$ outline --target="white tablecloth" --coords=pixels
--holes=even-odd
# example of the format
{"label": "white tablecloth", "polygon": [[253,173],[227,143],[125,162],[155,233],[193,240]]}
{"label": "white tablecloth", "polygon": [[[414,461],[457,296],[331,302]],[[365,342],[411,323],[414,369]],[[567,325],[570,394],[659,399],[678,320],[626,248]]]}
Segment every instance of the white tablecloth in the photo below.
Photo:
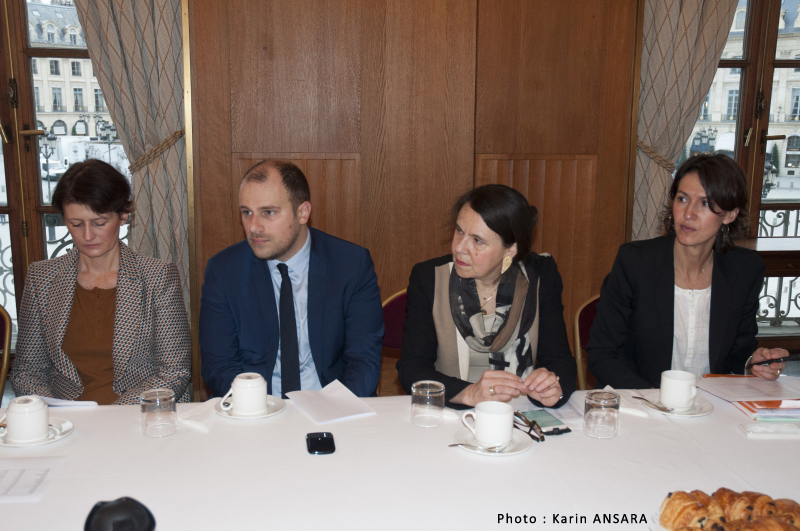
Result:
{"label": "white tablecloth", "polygon": [[[134,406],[51,409],[51,415],[72,420],[76,431],[61,441],[32,448],[0,448],[0,457],[67,456],[66,462],[42,502],[0,505],[0,530],[80,530],[94,502],[130,496],[145,504],[155,514],[159,530],[226,530],[437,529],[479,530],[522,526],[537,529],[648,529],[665,495],[672,490],[702,489],[710,493],[722,486],[800,500],[800,462],[797,458],[798,441],[748,440],[737,428],[750,420],[728,403],[700,391],[715,406],[712,415],[699,418],[671,418],[652,413],[646,418],[623,414],[618,437],[605,440],[589,438],[573,425],[574,433],[550,437],[521,455],[490,458],[447,446],[462,425],[454,416],[438,428],[424,429],[409,424],[410,397],[368,398],[377,416],[318,426],[290,403],[282,413],[262,420],[240,421],[215,416],[208,434],[184,426],[173,436],[157,439],[141,435],[139,408]],[[337,452],[324,456],[308,455],[305,445],[306,432],[332,431]],[[596,515],[609,515],[645,517],[649,523],[592,524]],[[506,516],[535,519],[535,525],[506,524]],[[584,394],[579,391],[570,403],[581,406]],[[554,523],[555,516],[574,519],[572,524]],[[178,411],[200,404],[181,404]]]}

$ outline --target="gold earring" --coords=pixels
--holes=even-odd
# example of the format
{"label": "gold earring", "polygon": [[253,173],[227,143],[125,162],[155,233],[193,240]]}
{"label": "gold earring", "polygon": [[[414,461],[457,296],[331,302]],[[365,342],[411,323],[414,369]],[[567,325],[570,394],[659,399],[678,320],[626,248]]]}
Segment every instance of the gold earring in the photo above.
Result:
{"label": "gold earring", "polygon": [[505,273],[508,270],[512,263],[512,259],[511,256],[507,255],[503,258],[501,269],[501,274]]}

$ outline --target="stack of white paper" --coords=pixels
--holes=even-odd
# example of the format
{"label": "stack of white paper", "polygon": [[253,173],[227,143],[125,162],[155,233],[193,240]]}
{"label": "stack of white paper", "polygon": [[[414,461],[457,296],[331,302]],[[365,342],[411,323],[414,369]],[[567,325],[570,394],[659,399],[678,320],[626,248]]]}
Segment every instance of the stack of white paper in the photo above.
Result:
{"label": "stack of white paper", "polygon": [[292,403],[319,424],[324,424],[342,420],[362,417],[376,414],[374,410],[336,379],[323,389],[316,391],[296,391],[287,393],[287,397],[291,399]]}

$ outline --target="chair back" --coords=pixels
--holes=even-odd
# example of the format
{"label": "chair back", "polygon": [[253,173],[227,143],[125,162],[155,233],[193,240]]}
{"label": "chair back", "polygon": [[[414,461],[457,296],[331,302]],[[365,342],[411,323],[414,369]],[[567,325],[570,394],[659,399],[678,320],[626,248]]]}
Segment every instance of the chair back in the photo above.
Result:
{"label": "chair back", "polygon": [[396,361],[400,356],[402,345],[403,333],[406,316],[406,303],[407,299],[406,290],[404,289],[387,298],[382,304],[385,329],[381,362],[381,374],[377,391],[377,396],[389,396],[405,394],[399,381],[396,366]]}
{"label": "chair back", "polygon": [[586,354],[585,350],[589,340],[590,330],[597,312],[596,308],[600,295],[595,295],[583,303],[576,311],[574,324],[575,344],[575,355],[578,373],[578,380],[579,390],[586,390],[586,370],[585,365]]}
{"label": "chair back", "polygon": [[406,290],[404,289],[387,298],[382,304],[385,329],[383,343],[383,347],[401,350],[403,336],[404,324],[406,317],[406,307],[407,297]]}
{"label": "chair back", "polygon": [[12,331],[12,326],[10,316],[3,306],[0,305],[0,347],[2,347],[2,364],[0,364],[0,400],[2,399],[5,385],[10,367],[10,350]]}

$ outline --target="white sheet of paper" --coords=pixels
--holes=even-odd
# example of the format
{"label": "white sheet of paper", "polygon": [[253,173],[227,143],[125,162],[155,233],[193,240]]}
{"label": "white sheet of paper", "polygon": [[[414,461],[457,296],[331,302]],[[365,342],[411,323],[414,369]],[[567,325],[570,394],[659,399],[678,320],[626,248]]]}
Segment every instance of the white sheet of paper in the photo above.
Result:
{"label": "white sheet of paper", "polygon": [[335,380],[322,389],[315,391],[294,391],[286,394],[293,404],[319,424],[324,424],[342,420],[362,417],[376,414],[374,410],[337,380]]}
{"label": "white sheet of paper", "polygon": [[66,455],[56,457],[6,458],[0,458],[0,503],[9,503],[32,502],[40,501],[44,496],[51,481],[57,474],[66,459]]}
{"label": "white sheet of paper", "polygon": [[50,407],[87,407],[98,406],[98,403],[94,401],[76,401],[59,399],[47,397],[41,397],[44,402]]}
{"label": "white sheet of paper", "polygon": [[774,381],[770,381],[759,378],[718,377],[697,379],[697,387],[730,402],[737,401],[748,401],[794,399],[800,398],[800,379],[784,375]]}

